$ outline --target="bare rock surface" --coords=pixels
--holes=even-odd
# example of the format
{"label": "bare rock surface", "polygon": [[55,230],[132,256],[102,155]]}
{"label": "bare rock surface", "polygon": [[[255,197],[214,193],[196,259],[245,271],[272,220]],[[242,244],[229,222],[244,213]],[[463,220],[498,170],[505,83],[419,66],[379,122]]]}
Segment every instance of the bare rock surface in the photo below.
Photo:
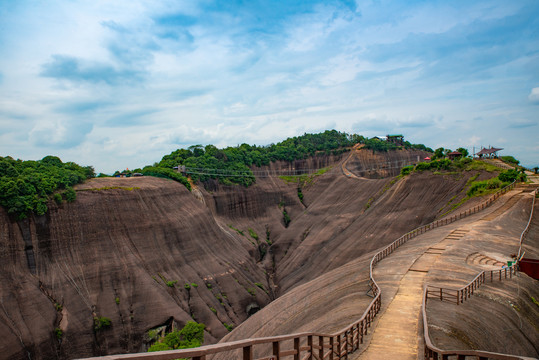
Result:
{"label": "bare rock surface", "polygon": [[[293,164],[275,163],[272,170],[289,167],[315,169],[328,166],[328,172],[297,183],[274,177],[259,177],[254,187],[224,186],[214,182],[201,183],[192,193],[176,182],[157,178],[93,179],[77,187],[77,201],[57,206],[51,203],[49,214],[16,223],[0,208],[0,339],[0,357],[19,359],[69,358],[142,351],[146,349],[148,331],[163,326],[170,328],[180,326],[192,319],[206,324],[206,343],[216,342],[229,332],[224,325],[237,327],[224,340],[289,333],[303,330],[334,331],[352,317],[360,316],[370,299],[365,293],[370,255],[402,234],[447,212],[449,204],[461,196],[468,180],[475,172],[453,175],[413,174],[404,178],[393,178],[381,171],[371,179],[361,176],[371,152],[360,150],[353,153],[346,167],[360,178],[344,177],[340,165],[348,155],[321,157]],[[388,155],[392,161],[411,161],[417,154],[399,152]],[[96,330],[93,318],[108,317],[113,325]],[[287,225],[284,214],[285,210],[291,220]],[[303,200],[298,195],[298,187],[302,190]]]}

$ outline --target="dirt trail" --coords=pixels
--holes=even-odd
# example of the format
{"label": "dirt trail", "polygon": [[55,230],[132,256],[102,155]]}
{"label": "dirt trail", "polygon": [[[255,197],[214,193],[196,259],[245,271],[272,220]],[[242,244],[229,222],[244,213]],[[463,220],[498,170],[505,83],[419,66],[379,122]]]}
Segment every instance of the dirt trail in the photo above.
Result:
{"label": "dirt trail", "polygon": [[352,150],[347,158],[342,164],[342,169],[343,173],[345,176],[357,179],[363,179],[350,172],[346,167],[346,166],[349,161],[354,155],[356,151],[364,147],[364,144],[359,144],[354,145],[352,149]]}
{"label": "dirt trail", "polygon": [[444,252],[469,236],[475,225],[483,224],[486,219],[493,220],[499,216],[501,211],[508,211],[520,198],[520,191],[513,190],[509,192],[500,199],[497,204],[483,212],[444,227],[436,229],[418,237],[402,247],[389,257],[381,261],[374,270],[374,277],[382,289],[383,297],[383,305],[368,347],[362,354],[354,354],[353,359],[365,359],[369,360],[386,359],[417,359],[419,346],[418,341],[419,336],[420,312],[424,283],[430,270]]}

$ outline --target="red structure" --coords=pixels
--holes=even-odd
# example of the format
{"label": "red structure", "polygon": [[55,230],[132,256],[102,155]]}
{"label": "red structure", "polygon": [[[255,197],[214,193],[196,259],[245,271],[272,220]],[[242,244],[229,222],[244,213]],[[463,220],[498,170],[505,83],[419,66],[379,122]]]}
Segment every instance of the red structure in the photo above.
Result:
{"label": "red structure", "polygon": [[463,154],[462,153],[457,151],[454,151],[450,153],[449,152],[448,156],[450,160],[455,160],[457,158],[461,157]]}
{"label": "red structure", "polygon": [[537,259],[523,258],[519,263],[519,265],[520,271],[525,273],[529,276],[537,280],[539,280],[539,260]]}

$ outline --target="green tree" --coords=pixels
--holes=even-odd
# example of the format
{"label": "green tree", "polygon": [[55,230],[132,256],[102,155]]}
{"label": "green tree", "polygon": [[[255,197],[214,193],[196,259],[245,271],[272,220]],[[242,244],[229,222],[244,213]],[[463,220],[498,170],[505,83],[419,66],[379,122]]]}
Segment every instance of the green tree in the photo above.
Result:
{"label": "green tree", "polygon": [[469,154],[468,150],[464,148],[460,147],[455,150],[459,152],[462,154],[462,157],[467,157]]}
{"label": "green tree", "polygon": [[170,333],[149,348],[148,352],[167,350],[181,349],[192,348],[201,346],[204,340],[204,333],[205,325],[197,323],[193,321],[189,321],[181,330],[177,330]]}

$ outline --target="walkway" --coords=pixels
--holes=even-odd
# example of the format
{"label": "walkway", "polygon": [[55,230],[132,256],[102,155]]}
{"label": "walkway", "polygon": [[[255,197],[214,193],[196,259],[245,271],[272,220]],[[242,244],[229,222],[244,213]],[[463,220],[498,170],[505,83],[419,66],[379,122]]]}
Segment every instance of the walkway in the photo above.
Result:
{"label": "walkway", "polygon": [[492,218],[489,214],[499,214],[501,209],[506,210],[516,202],[513,198],[518,198],[519,191],[513,190],[500,199],[495,205],[484,211],[446,226],[428,232],[412,240],[400,248],[389,257],[379,262],[374,271],[374,277],[382,290],[384,300],[389,303],[383,303],[381,313],[377,318],[370,342],[366,350],[360,354],[355,354],[351,359],[371,360],[386,359],[393,359],[414,360],[418,359],[418,348],[420,311],[424,285],[427,274],[444,251],[450,248],[468,234],[476,222]]}

